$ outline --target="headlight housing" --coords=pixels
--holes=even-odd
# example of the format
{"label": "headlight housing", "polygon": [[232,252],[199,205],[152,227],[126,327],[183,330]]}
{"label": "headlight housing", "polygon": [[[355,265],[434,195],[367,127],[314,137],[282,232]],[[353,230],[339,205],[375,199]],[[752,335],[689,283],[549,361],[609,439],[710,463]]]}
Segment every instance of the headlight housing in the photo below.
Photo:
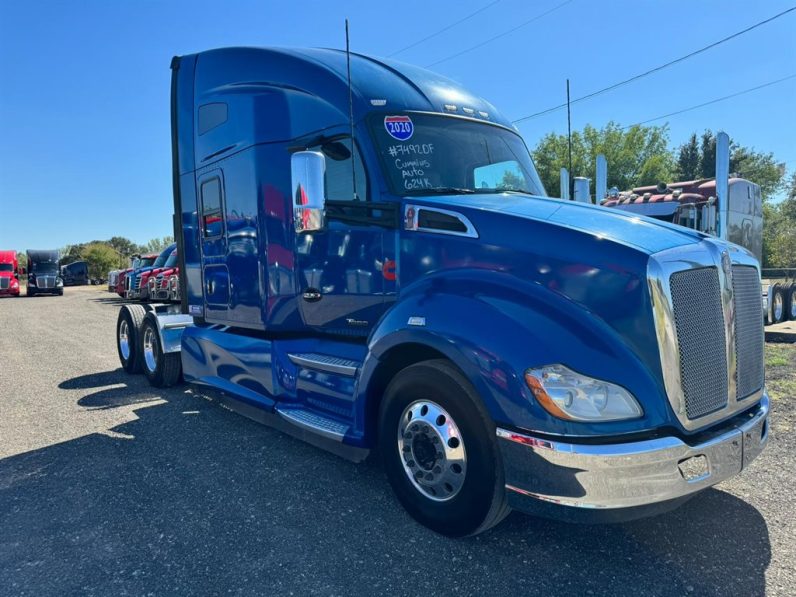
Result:
{"label": "headlight housing", "polygon": [[615,384],[583,375],[560,364],[555,364],[542,367],[528,369],[525,374],[525,380],[540,405],[553,416],[566,420],[585,422],[602,422],[623,420],[641,417],[643,412],[639,404],[629,391]]}
{"label": "headlight housing", "polygon": [[28,282],[28,286],[36,287],[36,283],[35,279],[29,279]]}

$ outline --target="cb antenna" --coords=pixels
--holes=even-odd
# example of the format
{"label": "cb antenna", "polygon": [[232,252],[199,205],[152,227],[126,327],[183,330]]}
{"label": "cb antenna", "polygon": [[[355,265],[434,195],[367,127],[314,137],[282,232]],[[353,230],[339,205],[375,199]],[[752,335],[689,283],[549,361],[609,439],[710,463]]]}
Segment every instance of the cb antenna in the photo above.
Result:
{"label": "cb antenna", "polygon": [[346,17],[345,23],[346,45],[347,76],[348,82],[349,116],[350,129],[351,151],[352,176],[353,184],[353,199],[358,201],[357,190],[355,156],[354,158],[355,146],[353,106],[352,83],[351,77],[350,56],[349,29],[349,22]]}

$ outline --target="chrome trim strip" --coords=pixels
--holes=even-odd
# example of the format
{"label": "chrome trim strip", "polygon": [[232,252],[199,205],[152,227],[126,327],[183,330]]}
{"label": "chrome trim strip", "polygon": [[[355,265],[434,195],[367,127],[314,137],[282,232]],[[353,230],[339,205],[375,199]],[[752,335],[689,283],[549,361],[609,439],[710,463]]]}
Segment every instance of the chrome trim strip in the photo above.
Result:
{"label": "chrome trim strip", "polygon": [[[602,445],[568,443],[539,438],[501,428],[496,429],[505,469],[505,487],[509,492],[572,507],[599,509],[634,507],[679,498],[706,488],[735,475],[748,466],[763,451],[768,439],[769,398],[764,394],[755,412],[741,422],[733,423],[702,443],[691,445],[677,437],[671,436],[633,442]],[[688,470],[689,463],[697,467],[696,473]]]}
{"label": "chrome trim strip", "polygon": [[[475,227],[469,219],[461,213],[445,209],[420,205],[414,205],[406,204],[404,211],[404,226],[406,230],[420,232],[449,235],[471,238],[478,238],[479,236]],[[466,232],[451,231],[434,228],[425,228],[419,226],[419,214],[421,210],[429,211],[447,215],[458,219],[461,224],[465,226]]]}
{"label": "chrome trim strip", "polygon": [[[749,252],[738,246],[711,239],[706,239],[697,244],[681,246],[650,255],[647,275],[652,304],[654,325],[658,342],[664,384],[670,404],[683,427],[690,430],[706,427],[715,422],[726,418],[744,407],[737,398],[737,368],[735,326],[735,311],[732,282],[732,265],[747,265],[756,267],[759,273],[759,264]],[[721,291],[727,366],[728,400],[724,408],[704,416],[693,419],[687,418],[682,383],[678,341],[673,310],[673,304],[669,282],[671,276],[676,272],[714,266],[718,272]],[[726,270],[729,262],[729,275]],[[723,258],[726,251],[728,258]]]}
{"label": "chrome trim strip", "polygon": [[[294,364],[311,369],[332,373],[349,377],[355,377],[357,373],[358,367],[354,365],[349,365],[337,362],[331,362],[319,359],[324,355],[298,354],[289,354],[288,357]],[[342,358],[337,360],[343,361]]]}

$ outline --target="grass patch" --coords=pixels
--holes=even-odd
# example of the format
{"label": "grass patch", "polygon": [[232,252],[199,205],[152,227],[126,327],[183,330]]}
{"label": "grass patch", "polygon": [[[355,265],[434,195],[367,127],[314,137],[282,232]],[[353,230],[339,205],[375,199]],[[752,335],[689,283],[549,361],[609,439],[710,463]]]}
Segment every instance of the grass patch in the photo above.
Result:
{"label": "grass patch", "polygon": [[765,349],[766,377],[769,394],[774,401],[796,397],[796,345],[768,343]]}

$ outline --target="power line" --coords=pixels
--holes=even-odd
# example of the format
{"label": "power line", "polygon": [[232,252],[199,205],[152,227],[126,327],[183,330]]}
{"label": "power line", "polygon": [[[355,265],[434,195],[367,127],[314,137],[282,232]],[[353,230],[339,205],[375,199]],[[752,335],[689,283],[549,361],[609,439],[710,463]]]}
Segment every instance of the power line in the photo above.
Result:
{"label": "power line", "polygon": [[[615,89],[659,71],[686,60],[742,35],[796,10],[796,5],[769,18],[754,24],[749,27],[683,56],[617,83],[572,100],[571,103],[577,103],[594,97]],[[528,115],[512,121],[513,125],[566,107],[567,103],[563,103],[538,112]]]}
{"label": "power line", "polygon": [[494,1],[480,8],[457,21],[411,44],[400,49],[388,55],[388,57],[392,57],[427,41],[443,33],[468,20],[500,2],[500,0],[494,0]]}
{"label": "power line", "polygon": [[721,97],[696,105],[663,115],[649,119],[624,127],[626,129],[636,126],[677,115],[720,102],[733,98],[774,85],[796,77],[796,73],[788,76],[775,80],[725,96]]}
{"label": "power line", "polygon": [[503,36],[508,35],[529,24],[555,11],[572,2],[574,0],[565,0],[565,1],[548,10],[533,17],[512,28],[475,45],[427,65],[426,68],[429,68],[452,59],[488,44]]}

